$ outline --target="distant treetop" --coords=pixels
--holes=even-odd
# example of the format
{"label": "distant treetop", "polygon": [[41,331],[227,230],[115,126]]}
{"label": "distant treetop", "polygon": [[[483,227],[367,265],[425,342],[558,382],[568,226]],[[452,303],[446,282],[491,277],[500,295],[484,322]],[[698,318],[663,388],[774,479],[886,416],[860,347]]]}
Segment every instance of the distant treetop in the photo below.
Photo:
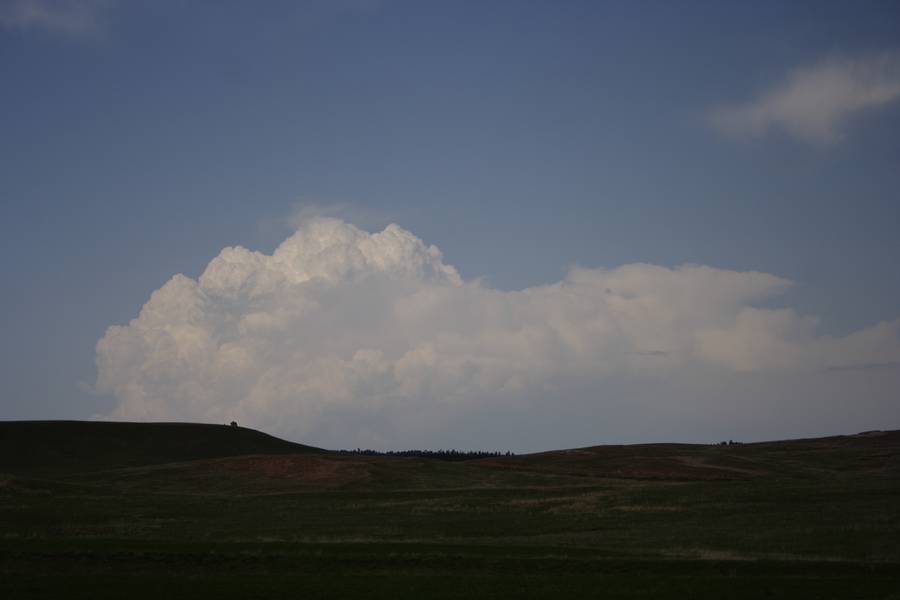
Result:
{"label": "distant treetop", "polygon": [[368,449],[362,449],[358,448],[349,450],[344,449],[338,450],[339,453],[346,454],[368,456],[384,456],[415,457],[451,461],[460,461],[505,456],[514,456],[514,453],[508,451],[504,452],[496,451],[461,451],[453,449],[445,450],[416,450],[388,451],[384,452]]}

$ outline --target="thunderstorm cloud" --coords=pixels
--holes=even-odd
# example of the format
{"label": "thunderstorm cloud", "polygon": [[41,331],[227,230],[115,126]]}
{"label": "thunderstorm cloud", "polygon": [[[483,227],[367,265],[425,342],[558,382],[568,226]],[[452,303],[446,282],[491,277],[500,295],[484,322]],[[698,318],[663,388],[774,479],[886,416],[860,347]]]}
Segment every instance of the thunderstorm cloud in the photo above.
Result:
{"label": "thunderstorm cloud", "polygon": [[[692,265],[673,268],[635,263],[612,269],[573,268],[561,282],[515,291],[494,290],[479,280],[465,281],[437,250],[395,224],[372,234],[337,219],[316,218],[305,222],[270,255],[235,246],[223,249],[197,280],[178,274],[157,290],[128,325],[110,327],[97,345],[97,392],[114,397],[115,405],[105,419],[238,422],[298,440],[332,447],[367,446],[387,448],[468,446],[534,449],[654,436],[659,439],[768,435],[865,425],[897,414],[898,373],[900,320],[879,323],[842,337],[819,335],[816,320],[786,308],[760,307],[788,290],[791,282],[773,275]],[[855,370],[861,364],[890,365],[880,370]]]}

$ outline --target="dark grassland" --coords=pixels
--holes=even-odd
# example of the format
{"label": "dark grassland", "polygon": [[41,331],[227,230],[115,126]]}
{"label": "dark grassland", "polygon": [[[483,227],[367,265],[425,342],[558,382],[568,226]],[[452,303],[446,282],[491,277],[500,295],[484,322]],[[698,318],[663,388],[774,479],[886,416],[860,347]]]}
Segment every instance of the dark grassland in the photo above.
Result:
{"label": "dark grassland", "polygon": [[0,422],[0,598],[348,598],[546,598],[900,598],[900,432],[875,432],[851,436],[727,446],[664,444],[599,447],[459,462],[412,458],[341,455],[287,442],[247,429],[213,425],[56,422]]}

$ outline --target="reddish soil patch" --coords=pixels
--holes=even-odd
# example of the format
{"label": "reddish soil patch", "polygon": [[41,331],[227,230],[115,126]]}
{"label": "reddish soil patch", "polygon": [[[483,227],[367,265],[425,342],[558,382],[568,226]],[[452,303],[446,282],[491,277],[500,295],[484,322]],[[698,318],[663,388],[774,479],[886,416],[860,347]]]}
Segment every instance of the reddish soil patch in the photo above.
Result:
{"label": "reddish soil patch", "polygon": [[253,455],[226,459],[211,465],[215,470],[242,478],[252,478],[278,480],[295,483],[322,485],[340,485],[368,477],[367,467],[363,462],[308,455]]}
{"label": "reddish soil patch", "polygon": [[690,467],[695,467],[718,470],[727,471],[749,476],[761,476],[769,473],[765,470],[714,464],[709,463],[707,458],[702,456],[673,456],[672,458]]}
{"label": "reddish soil patch", "polygon": [[724,466],[707,463],[704,457],[629,452],[628,448],[619,446],[600,449],[585,449],[546,453],[529,457],[502,458],[481,460],[476,463],[484,467],[586,477],[664,480],[706,480],[743,479],[764,474],[764,472],[736,467]]}

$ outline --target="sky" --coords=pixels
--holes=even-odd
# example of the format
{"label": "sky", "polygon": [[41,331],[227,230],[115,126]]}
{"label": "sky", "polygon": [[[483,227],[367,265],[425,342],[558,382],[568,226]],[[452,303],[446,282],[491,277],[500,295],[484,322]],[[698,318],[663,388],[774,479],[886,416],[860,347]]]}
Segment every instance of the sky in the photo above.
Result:
{"label": "sky", "polygon": [[0,315],[1,419],[235,420],[289,439],[329,447],[507,449],[525,451],[620,442],[758,440],[900,428],[900,8],[892,2],[607,2],[338,0],[276,1],[0,0]]}

